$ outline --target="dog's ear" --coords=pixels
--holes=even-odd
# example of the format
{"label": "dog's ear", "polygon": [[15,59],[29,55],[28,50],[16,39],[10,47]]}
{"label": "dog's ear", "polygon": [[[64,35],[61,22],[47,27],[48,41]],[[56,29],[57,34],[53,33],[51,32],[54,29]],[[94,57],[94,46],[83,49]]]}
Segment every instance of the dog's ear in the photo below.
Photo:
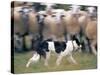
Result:
{"label": "dog's ear", "polygon": [[80,43],[78,39],[77,39],[75,40],[79,47]]}
{"label": "dog's ear", "polygon": [[75,40],[79,47],[80,43],[81,44],[79,39],[75,36],[74,37],[73,35],[72,40]]}

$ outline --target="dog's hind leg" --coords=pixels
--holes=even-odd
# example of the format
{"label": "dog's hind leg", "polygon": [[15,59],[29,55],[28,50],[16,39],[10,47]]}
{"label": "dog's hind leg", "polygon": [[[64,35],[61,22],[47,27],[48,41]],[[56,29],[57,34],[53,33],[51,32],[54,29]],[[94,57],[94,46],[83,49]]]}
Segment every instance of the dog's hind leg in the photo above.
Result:
{"label": "dog's hind leg", "polygon": [[63,57],[65,57],[61,54],[60,54],[57,59],[56,61],[56,65],[59,66]]}
{"label": "dog's hind leg", "polygon": [[73,55],[69,55],[68,58],[68,60],[70,63],[77,64],[76,60],[71,56]]}

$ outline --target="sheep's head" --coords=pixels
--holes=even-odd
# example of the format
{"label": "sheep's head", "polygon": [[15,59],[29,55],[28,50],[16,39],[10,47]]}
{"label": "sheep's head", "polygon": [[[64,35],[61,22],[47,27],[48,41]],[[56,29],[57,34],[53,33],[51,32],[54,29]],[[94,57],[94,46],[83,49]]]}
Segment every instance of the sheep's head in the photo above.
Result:
{"label": "sheep's head", "polygon": [[61,9],[55,9],[54,11],[53,9],[53,14],[51,15],[54,19],[55,17],[55,19],[57,23],[61,22],[62,17],[66,16],[65,15],[65,10]]}
{"label": "sheep's head", "polygon": [[37,17],[36,15],[38,22],[38,23],[42,23],[44,19],[47,15],[45,11],[42,11],[38,12]]}
{"label": "sheep's head", "polygon": [[90,17],[97,15],[96,14],[96,8],[94,7],[89,7],[86,9]]}
{"label": "sheep's head", "polygon": [[72,12],[72,14],[77,14],[80,10],[80,6],[76,5],[72,5],[70,8],[70,9]]}

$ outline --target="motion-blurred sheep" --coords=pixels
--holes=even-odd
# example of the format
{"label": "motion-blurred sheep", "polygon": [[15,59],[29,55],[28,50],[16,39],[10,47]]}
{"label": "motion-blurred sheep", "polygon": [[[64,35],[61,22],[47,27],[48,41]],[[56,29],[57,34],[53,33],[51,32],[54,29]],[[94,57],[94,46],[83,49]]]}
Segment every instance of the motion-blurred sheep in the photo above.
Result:
{"label": "motion-blurred sheep", "polygon": [[69,40],[73,38],[70,36],[75,36],[79,41],[80,39],[80,35],[79,37],[80,30],[80,26],[78,20],[78,16],[79,6],[73,5],[75,6],[72,6],[71,10],[65,12],[65,14],[63,18],[64,27],[66,32],[66,36],[65,34],[67,40]]}
{"label": "motion-blurred sheep", "polygon": [[91,21],[88,21],[85,33],[87,37],[89,40],[92,52],[94,55],[97,55],[97,49],[96,51],[97,41],[97,21],[89,20]]}
{"label": "motion-blurred sheep", "polygon": [[36,19],[37,14],[34,9],[33,9],[29,7],[25,7],[19,6],[21,7],[14,7],[13,19],[14,21],[14,34],[16,34],[16,33],[22,36],[23,38],[23,42],[25,40],[24,36],[28,34],[32,34],[33,38],[37,36],[38,34],[39,36],[38,31],[38,27],[39,29],[38,25],[37,18]]}
{"label": "motion-blurred sheep", "polygon": [[[87,9],[88,11],[86,12],[86,11],[81,11],[79,12],[80,16],[78,20],[79,20],[79,22],[81,27],[82,32],[86,38],[87,37],[89,40],[84,41],[85,41],[87,46],[91,45],[91,48],[92,48],[92,53],[96,55],[96,49],[95,49],[96,44],[98,44],[96,42],[97,41],[97,18],[96,18],[96,15],[97,13],[96,13],[96,9],[94,7],[87,7]],[[94,40],[93,42],[92,40]],[[94,38],[94,37],[96,37]],[[92,38],[92,40],[91,39]],[[90,41],[90,43],[89,42]],[[94,41],[95,41],[95,42]],[[94,44],[93,44],[94,43]],[[90,48],[89,49],[90,49]]]}
{"label": "motion-blurred sheep", "polygon": [[[61,18],[63,14],[64,10],[62,11],[58,11],[59,9],[56,10],[55,8],[56,12],[52,11],[54,13],[51,15],[47,15],[44,20],[44,26],[45,24],[44,28],[44,32],[43,33],[46,38],[46,39],[51,37],[53,40],[65,41],[63,40],[65,40],[64,37],[64,31],[63,24],[61,20]],[[48,37],[47,38],[47,36],[48,36]]]}

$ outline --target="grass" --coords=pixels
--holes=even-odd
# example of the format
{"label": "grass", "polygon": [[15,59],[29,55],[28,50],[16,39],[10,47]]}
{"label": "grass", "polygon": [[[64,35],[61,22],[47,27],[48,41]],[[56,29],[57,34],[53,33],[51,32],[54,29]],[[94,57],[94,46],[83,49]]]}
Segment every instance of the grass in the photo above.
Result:
{"label": "grass", "polygon": [[31,64],[29,68],[26,68],[25,66],[30,57],[32,57],[32,51],[29,52],[23,53],[15,53],[14,56],[14,69],[15,73],[19,74],[20,73],[31,73],[42,72],[46,72],[61,71],[76,70],[92,69],[96,69],[97,67],[97,57],[91,54],[85,53],[78,53],[78,52],[73,55],[76,60],[78,63],[78,65],[75,65],[71,64],[67,61],[67,57],[64,57],[60,65],[61,66],[57,66],[55,65],[56,57],[57,56],[52,55],[49,61],[49,66],[47,67],[44,66],[44,62],[42,58],[38,63],[32,64]]}

